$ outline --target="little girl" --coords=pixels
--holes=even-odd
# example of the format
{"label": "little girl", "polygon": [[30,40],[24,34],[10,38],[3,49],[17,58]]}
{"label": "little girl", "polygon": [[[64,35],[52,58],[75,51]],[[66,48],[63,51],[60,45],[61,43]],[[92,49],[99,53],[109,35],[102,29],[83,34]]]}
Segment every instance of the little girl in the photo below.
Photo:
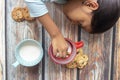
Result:
{"label": "little girl", "polygon": [[[100,33],[104,32],[109,29],[115,24],[118,19],[120,15],[120,0],[57,0],[53,2],[55,2],[63,5],[63,11],[66,16],[73,22],[79,25],[85,30],[88,32],[93,33]],[[31,17],[35,17],[38,18],[38,19],[47,31],[49,34],[51,38],[52,42],[53,49],[54,55],[56,55],[58,57],[65,57],[67,52],[68,46],[63,36],[58,28],[51,18],[45,5],[41,0],[25,0],[26,3],[29,9]]]}

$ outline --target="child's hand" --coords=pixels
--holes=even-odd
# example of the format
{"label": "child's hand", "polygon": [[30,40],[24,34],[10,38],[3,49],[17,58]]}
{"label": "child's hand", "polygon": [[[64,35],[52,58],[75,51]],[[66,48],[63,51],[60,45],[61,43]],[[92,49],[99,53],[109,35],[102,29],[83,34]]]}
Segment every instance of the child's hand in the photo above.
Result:
{"label": "child's hand", "polygon": [[68,46],[67,42],[66,41],[62,35],[58,36],[57,36],[52,39],[53,52],[56,57],[60,57],[65,58],[67,54]]}

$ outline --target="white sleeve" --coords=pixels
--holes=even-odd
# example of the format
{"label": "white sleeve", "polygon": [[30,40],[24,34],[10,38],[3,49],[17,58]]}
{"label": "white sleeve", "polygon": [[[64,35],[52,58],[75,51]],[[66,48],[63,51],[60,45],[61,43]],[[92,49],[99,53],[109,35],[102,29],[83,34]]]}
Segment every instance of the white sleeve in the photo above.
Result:
{"label": "white sleeve", "polygon": [[26,3],[30,13],[31,18],[32,17],[37,17],[45,15],[47,12],[48,14],[48,10],[45,4],[40,0],[25,0],[25,4]]}

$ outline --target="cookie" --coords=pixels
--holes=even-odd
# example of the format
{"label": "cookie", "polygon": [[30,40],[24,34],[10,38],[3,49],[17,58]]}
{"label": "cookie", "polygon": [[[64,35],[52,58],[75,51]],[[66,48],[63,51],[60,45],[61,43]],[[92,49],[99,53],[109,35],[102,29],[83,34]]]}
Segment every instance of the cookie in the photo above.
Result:
{"label": "cookie", "polygon": [[24,20],[23,11],[23,9],[19,7],[17,7],[13,9],[12,13],[12,17],[16,22],[20,22]]}
{"label": "cookie", "polygon": [[83,50],[82,49],[78,49],[77,52],[76,56],[75,56],[74,60],[67,64],[66,65],[67,68],[77,68],[81,69],[85,67],[87,65],[88,61],[88,56],[83,54]]}
{"label": "cookie", "polygon": [[77,66],[76,62],[73,60],[73,61],[67,64],[66,65],[67,68],[76,68]]}
{"label": "cookie", "polygon": [[73,59],[70,63],[66,64],[66,67],[69,68],[77,68],[77,62],[76,64],[77,59],[79,56],[77,55],[81,55],[83,51],[81,50],[83,49],[77,49],[77,54],[74,59],[74,61]]}
{"label": "cookie", "polygon": [[29,11],[27,7],[26,7],[22,9],[24,10],[23,11],[24,19],[28,21],[32,21],[36,19],[32,17],[30,17],[30,15]]}
{"label": "cookie", "polygon": [[77,67],[81,69],[82,68],[83,68],[87,65],[88,61],[88,56],[86,55],[82,55],[78,54],[76,57],[76,61]]}
{"label": "cookie", "polygon": [[83,50],[80,48],[81,49],[77,49],[77,54],[83,54]]}

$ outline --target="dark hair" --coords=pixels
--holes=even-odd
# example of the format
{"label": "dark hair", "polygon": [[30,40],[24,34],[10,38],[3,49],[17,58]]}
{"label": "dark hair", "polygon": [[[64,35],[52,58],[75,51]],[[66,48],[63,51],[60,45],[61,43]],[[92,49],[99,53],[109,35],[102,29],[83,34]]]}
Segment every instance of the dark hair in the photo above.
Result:
{"label": "dark hair", "polygon": [[93,15],[91,23],[92,28],[92,32],[90,33],[101,33],[106,31],[112,27],[116,22],[119,18],[120,14],[120,0],[98,0],[99,8],[93,12]]}

